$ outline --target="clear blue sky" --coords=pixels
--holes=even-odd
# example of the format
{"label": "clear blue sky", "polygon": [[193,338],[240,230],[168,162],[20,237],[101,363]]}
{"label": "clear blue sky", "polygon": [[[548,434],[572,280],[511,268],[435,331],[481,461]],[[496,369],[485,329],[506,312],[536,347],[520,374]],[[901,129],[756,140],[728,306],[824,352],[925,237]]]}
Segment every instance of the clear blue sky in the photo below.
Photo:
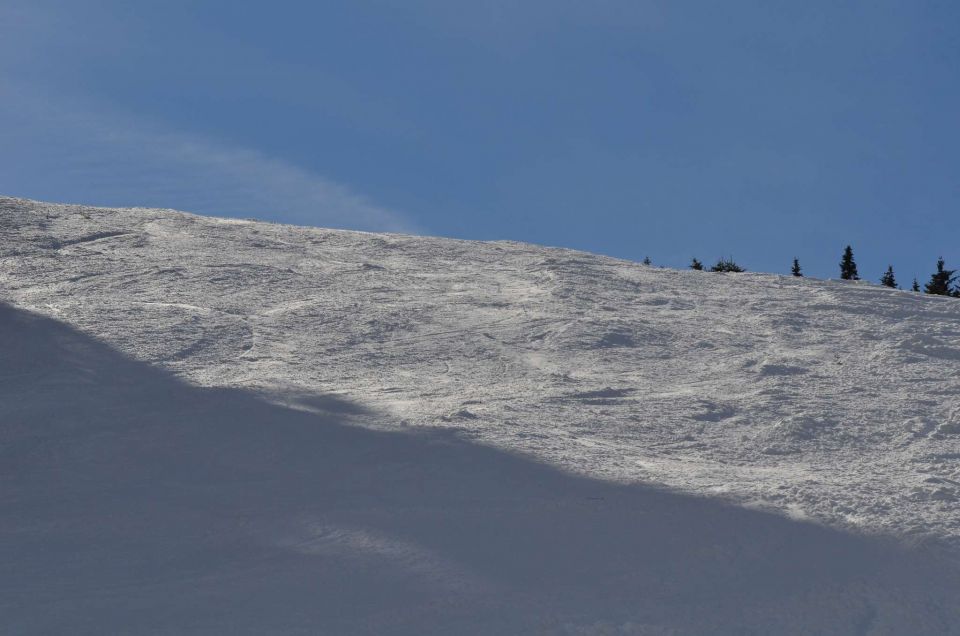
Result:
{"label": "clear blue sky", "polygon": [[960,268],[960,2],[687,2],[627,0],[389,0],[324,2],[0,0],[0,194],[105,205],[144,205],[325,226],[394,230],[476,239],[512,239],[577,248],[682,268],[694,254],[706,262],[730,254],[750,270],[786,272],[795,254],[811,276],[835,276],[842,247],[852,242],[863,277],[876,280],[890,262],[905,285],[915,274],[925,281],[938,254]]}

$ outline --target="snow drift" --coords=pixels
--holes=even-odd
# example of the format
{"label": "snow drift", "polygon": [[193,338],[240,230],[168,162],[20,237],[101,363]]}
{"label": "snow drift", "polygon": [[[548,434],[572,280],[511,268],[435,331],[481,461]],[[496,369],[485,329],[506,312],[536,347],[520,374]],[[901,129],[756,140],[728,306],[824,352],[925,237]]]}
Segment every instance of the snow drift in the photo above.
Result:
{"label": "snow drift", "polygon": [[871,286],[753,274],[730,275],[657,269],[588,254],[512,243],[484,243],[301,228],[142,209],[115,210],[45,204],[0,198],[0,590],[0,612],[10,633],[665,634],[730,633],[960,633],[960,503],[960,302]]}

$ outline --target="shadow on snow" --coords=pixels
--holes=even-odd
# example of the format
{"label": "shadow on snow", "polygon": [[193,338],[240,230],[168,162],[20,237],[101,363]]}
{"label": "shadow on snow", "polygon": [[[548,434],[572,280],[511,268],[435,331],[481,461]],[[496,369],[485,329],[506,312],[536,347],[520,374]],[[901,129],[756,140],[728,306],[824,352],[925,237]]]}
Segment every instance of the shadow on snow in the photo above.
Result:
{"label": "shadow on snow", "polygon": [[958,577],[951,565],[884,540],[865,538],[649,486],[624,486],[569,474],[523,457],[467,442],[447,433],[372,430],[366,423],[388,423],[388,417],[334,396],[308,396],[297,409],[280,406],[246,391],[192,387],[161,370],[133,360],[60,322],[0,305],[0,614],[9,633],[327,633],[331,634],[518,633],[950,633],[960,622]]}

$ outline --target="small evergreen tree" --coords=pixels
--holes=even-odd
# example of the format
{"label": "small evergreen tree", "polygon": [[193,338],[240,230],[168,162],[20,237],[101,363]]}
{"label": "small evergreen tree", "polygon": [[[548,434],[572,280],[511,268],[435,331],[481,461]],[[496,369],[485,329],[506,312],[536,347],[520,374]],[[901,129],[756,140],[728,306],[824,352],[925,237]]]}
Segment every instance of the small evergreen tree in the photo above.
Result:
{"label": "small evergreen tree", "polygon": [[746,270],[735,263],[735,261],[731,258],[728,259],[720,258],[716,264],[711,267],[711,272],[745,272]]}
{"label": "small evergreen tree", "polygon": [[946,270],[944,260],[941,256],[937,262],[937,271],[931,275],[931,279],[925,286],[925,291],[927,294],[940,295],[951,295],[951,291],[950,287],[955,278],[953,275],[956,270]]}
{"label": "small evergreen tree", "polygon": [[880,280],[881,284],[887,287],[893,288],[897,288],[894,272],[892,264],[882,276]]}
{"label": "small evergreen tree", "polygon": [[652,264],[652,262],[649,256],[645,256],[642,262],[642,264],[646,265],[648,266]]}
{"label": "small evergreen tree", "polygon": [[691,269],[699,271],[702,271],[704,268],[703,264],[695,257],[692,260],[690,267]]}
{"label": "small evergreen tree", "polygon": [[840,262],[841,274],[841,279],[846,280],[859,280],[858,270],[853,257],[852,247],[849,244],[844,250],[841,263]]}
{"label": "small evergreen tree", "polygon": [[914,277],[911,289],[915,292],[920,292],[920,287],[918,281],[916,277]]}
{"label": "small evergreen tree", "polygon": [[791,274],[796,277],[801,277],[803,276],[800,264],[798,258],[794,258],[793,263],[791,269]]}

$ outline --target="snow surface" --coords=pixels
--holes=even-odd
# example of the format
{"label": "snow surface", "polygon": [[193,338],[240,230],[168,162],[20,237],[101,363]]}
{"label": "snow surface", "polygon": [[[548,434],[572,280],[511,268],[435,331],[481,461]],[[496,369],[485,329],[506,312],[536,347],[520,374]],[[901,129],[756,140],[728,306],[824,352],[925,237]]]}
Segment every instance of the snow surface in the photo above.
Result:
{"label": "snow surface", "polygon": [[960,633],[960,301],[853,283],[774,276],[666,270],[579,252],[508,242],[489,243],[305,228],[195,216],[167,210],[89,208],[0,197],[0,611],[4,632],[20,634],[439,634]]}

